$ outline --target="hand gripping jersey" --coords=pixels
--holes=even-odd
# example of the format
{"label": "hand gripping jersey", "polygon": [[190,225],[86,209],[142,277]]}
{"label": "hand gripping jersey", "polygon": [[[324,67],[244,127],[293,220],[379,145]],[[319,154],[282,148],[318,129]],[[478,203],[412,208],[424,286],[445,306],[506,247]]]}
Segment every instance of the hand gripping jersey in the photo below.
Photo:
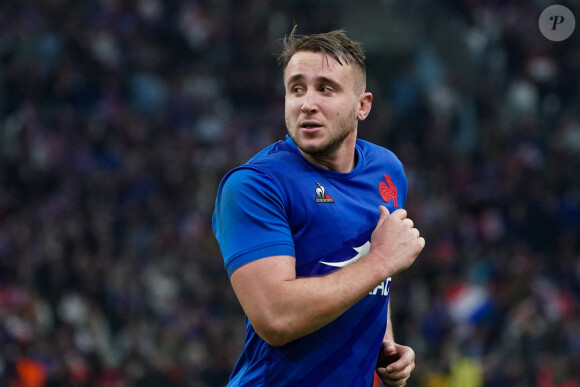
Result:
{"label": "hand gripping jersey", "polygon": [[[388,150],[359,139],[356,144],[357,164],[353,171],[344,174],[315,167],[304,158],[288,135],[285,140],[271,145],[256,155],[247,163],[230,171],[223,179],[218,190],[212,228],[220,245],[228,275],[244,264],[268,256],[287,255],[295,257],[297,276],[304,277],[326,275],[357,260],[369,252],[371,235],[379,218],[379,205],[385,205],[391,212],[404,206],[407,190],[407,182],[401,162]],[[390,277],[333,322],[311,334],[279,347],[270,346],[257,335],[247,317],[245,346],[227,386],[329,386],[367,387],[371,385],[379,349],[385,332],[390,282]]]}

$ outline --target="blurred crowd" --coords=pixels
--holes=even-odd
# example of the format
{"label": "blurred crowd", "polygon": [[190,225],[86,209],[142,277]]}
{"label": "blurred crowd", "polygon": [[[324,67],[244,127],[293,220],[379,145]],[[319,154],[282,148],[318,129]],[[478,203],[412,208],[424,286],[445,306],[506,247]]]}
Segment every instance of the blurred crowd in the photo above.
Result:
{"label": "blurred crowd", "polygon": [[[0,4],[0,385],[13,387],[224,386],[242,347],[244,333],[243,314],[231,289],[210,225],[217,185],[225,172],[284,135],[282,74],[275,61],[280,39],[297,23],[301,34],[356,26],[349,22],[349,1],[193,0],[3,0]],[[357,5],[357,15],[384,19],[383,26],[366,25],[368,38],[375,28],[398,25],[406,35],[377,34],[368,45],[368,86],[375,96],[371,117],[360,126],[359,136],[390,148],[402,159],[410,182],[407,210],[426,238],[427,246],[413,267],[394,278],[391,290],[396,341],[413,347],[418,359],[411,386],[499,386],[580,387],[580,38],[577,32],[564,42],[550,42],[539,33],[537,17],[549,2],[463,0],[390,2],[366,0]],[[568,5],[576,16],[580,8]]]}

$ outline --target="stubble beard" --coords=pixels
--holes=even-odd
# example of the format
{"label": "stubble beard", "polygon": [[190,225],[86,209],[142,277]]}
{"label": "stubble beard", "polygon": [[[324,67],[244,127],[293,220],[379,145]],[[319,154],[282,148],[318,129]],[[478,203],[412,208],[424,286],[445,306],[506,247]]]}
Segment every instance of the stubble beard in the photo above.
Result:
{"label": "stubble beard", "polygon": [[308,146],[300,142],[295,133],[297,132],[288,130],[290,137],[301,151],[313,157],[318,159],[331,157],[338,150],[349,135],[355,130],[357,123],[356,113],[354,110],[353,114],[349,116],[355,118],[351,119],[346,119],[341,122],[339,131],[330,138],[329,138],[327,142],[319,145],[312,145]]}

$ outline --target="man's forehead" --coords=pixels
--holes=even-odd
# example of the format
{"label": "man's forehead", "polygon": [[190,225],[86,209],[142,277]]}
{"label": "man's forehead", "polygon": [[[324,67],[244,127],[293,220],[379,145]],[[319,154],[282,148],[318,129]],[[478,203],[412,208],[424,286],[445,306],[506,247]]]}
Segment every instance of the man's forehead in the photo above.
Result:
{"label": "man's forehead", "polygon": [[312,51],[299,51],[291,57],[285,70],[285,78],[288,79],[293,78],[303,73],[303,71],[313,69],[322,73],[335,73],[336,76],[341,72],[348,72],[352,71],[352,67],[344,62],[342,64],[330,55]]}
{"label": "man's forehead", "polygon": [[299,63],[306,63],[319,64],[326,67],[333,68],[336,66],[345,66],[349,67],[345,60],[341,61],[341,63],[330,54],[314,51],[301,50],[297,52],[293,55],[288,63],[288,65]]}

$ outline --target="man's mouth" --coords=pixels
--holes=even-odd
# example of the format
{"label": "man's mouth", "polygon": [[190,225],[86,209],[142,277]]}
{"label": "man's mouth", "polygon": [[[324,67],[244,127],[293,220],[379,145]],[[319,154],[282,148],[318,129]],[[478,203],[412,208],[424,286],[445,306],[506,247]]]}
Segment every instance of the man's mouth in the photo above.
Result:
{"label": "man's mouth", "polygon": [[309,131],[314,131],[322,127],[321,126],[319,123],[313,122],[305,122],[300,125],[301,130],[302,129],[303,129],[308,132]]}

